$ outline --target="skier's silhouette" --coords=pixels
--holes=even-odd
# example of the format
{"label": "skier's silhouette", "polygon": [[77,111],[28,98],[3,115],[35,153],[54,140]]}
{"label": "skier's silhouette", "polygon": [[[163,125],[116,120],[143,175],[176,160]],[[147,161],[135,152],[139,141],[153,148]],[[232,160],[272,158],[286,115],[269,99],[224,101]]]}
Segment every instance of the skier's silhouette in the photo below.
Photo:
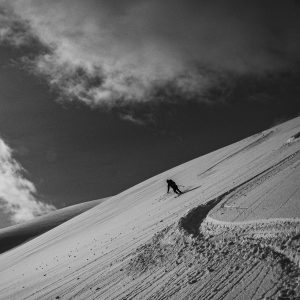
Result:
{"label": "skier's silhouette", "polygon": [[180,191],[177,185],[173,180],[169,179],[167,180],[166,181],[168,185],[168,189],[167,193],[169,193],[169,192],[170,186],[176,194],[182,194],[182,191]]}

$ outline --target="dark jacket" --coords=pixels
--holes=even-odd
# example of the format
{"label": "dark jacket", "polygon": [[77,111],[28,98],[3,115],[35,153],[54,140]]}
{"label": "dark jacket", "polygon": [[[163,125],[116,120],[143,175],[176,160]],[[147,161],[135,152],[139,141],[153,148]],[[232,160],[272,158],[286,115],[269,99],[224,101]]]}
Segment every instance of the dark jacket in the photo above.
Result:
{"label": "dark jacket", "polygon": [[172,180],[167,180],[168,186],[168,193],[170,188],[174,189],[178,188],[178,187],[174,181]]}

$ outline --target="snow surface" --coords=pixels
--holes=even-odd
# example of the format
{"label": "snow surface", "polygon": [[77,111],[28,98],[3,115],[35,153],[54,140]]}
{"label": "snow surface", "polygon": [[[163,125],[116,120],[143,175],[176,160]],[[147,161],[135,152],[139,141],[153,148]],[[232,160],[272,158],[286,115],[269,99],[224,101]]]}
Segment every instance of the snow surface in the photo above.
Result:
{"label": "snow surface", "polygon": [[[300,142],[297,137],[300,130],[300,117],[179,166],[145,181],[107,200],[93,208],[18,247],[0,255],[0,299],[300,299],[300,267],[299,263],[300,245],[300,206],[299,201],[300,173]],[[179,197],[166,193],[166,178],[171,178],[188,191]]]}
{"label": "snow surface", "polygon": [[23,243],[28,240],[33,238],[55,227],[80,214],[88,210],[104,201],[109,198],[103,198],[101,199],[95,200],[82,203],[63,208],[49,213],[46,215],[41,216],[27,222],[15,225],[0,229],[0,254],[14,247]]}

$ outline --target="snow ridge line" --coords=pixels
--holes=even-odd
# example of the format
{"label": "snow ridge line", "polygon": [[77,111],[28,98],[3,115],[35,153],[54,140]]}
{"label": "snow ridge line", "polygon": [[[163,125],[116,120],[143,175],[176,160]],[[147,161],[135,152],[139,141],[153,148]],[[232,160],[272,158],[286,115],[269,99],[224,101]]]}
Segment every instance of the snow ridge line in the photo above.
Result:
{"label": "snow ridge line", "polygon": [[227,192],[214,199],[209,201],[205,204],[203,204],[192,209],[188,211],[186,215],[180,218],[179,222],[178,220],[178,225],[179,229],[183,231],[189,235],[196,237],[200,235],[200,231],[199,229],[201,224],[205,219],[210,211],[215,206],[229,194],[229,192]]}
{"label": "snow ridge line", "polygon": [[191,235],[196,236],[200,234],[199,228],[201,224],[207,216],[210,211],[218,204],[228,196],[237,190],[242,187],[273,170],[285,163],[296,156],[296,155],[300,153],[300,150],[299,150],[284,158],[277,163],[273,165],[245,181],[236,186],[204,204],[202,204],[189,210],[185,216],[181,217],[178,223],[179,228],[184,230],[187,234]]}
{"label": "snow ridge line", "polygon": [[274,130],[271,131],[266,133],[265,132],[257,134],[260,135],[257,139],[253,141],[248,144],[237,150],[233,153],[221,159],[214,164],[202,173],[199,175],[202,175],[211,170],[220,164],[229,159],[251,148],[256,146],[265,141],[274,134]]}
{"label": "snow ridge line", "polygon": [[[233,226],[239,226],[255,224],[266,224],[271,223],[269,224],[287,223],[291,223],[291,224],[295,223],[295,225],[300,225],[300,218],[277,218],[261,219],[257,220],[239,221],[224,221],[215,219],[209,216],[207,216],[205,222],[209,223],[213,223],[217,225],[222,225],[230,227]],[[300,227],[299,230],[300,232]]]}
{"label": "snow ridge line", "polygon": [[179,229],[185,231],[186,233],[195,237],[199,235],[200,234],[200,230],[199,229],[201,224],[205,219],[210,211],[227,196],[242,186],[255,178],[260,175],[267,170],[265,170],[257,175],[229,190],[209,201],[204,204],[202,204],[189,210],[185,216],[181,217],[179,221],[178,220],[178,225]]}

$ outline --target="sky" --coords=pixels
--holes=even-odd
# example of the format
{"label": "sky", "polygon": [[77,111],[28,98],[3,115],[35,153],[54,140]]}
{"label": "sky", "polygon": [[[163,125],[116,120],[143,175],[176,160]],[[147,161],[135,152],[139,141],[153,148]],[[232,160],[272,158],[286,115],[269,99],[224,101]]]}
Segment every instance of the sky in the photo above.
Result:
{"label": "sky", "polygon": [[294,0],[215,1],[199,0],[147,0],[107,1],[101,0],[52,0],[0,0],[0,228],[25,221],[58,208],[115,194],[158,173],[299,115],[300,111],[299,65],[300,33],[299,2]]}

